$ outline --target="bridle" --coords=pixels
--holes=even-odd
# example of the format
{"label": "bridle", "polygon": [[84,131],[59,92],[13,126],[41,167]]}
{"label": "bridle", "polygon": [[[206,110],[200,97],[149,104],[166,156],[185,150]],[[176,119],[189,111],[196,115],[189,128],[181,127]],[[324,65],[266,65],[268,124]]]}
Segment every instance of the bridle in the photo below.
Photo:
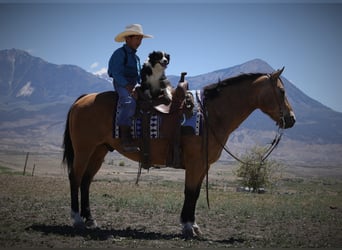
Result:
{"label": "bridle", "polygon": [[[196,98],[199,103],[202,110],[204,119],[206,125],[206,130],[210,130],[210,131],[219,145],[221,146],[223,150],[236,160],[243,164],[247,164],[237,156],[231,152],[227,145],[226,145],[220,140],[215,132],[212,127],[209,121],[207,109],[204,101],[201,101],[197,92],[197,94]],[[263,156],[261,157],[261,161],[264,162],[270,155],[277,146],[279,143],[282,137],[284,128],[285,128],[285,121],[284,112],[281,105],[279,98],[276,98],[279,108],[280,112],[280,116],[279,120],[283,126],[279,126],[276,134],[274,138],[265,151]],[[275,97],[277,96],[276,89],[276,85],[272,83],[271,82],[273,91]],[[267,77],[271,80],[271,76],[267,73]],[[206,133],[207,135],[209,131],[207,131]],[[278,77],[276,80],[281,78]]]}
{"label": "bridle", "polygon": [[[201,100],[199,93],[196,93],[196,97],[202,111],[206,128],[204,132],[205,157],[206,165],[206,188],[207,204],[210,209],[208,190],[208,182],[209,160],[208,152],[209,148],[208,141],[209,130],[218,144],[219,144],[222,149],[233,158],[242,164],[251,164],[244,161],[237,156],[233,153],[231,151],[226,144],[223,143],[218,137],[216,133],[210,124],[207,110],[205,100]],[[279,106],[280,113],[279,122],[281,122],[282,126],[279,126],[276,134],[274,138],[265,151],[263,155],[260,160],[259,164],[262,165],[271,154],[278,145],[281,139],[286,125],[285,122],[284,112],[280,101],[277,97],[276,88],[277,85],[271,82],[273,91],[275,97]],[[271,74],[265,75],[272,81]],[[278,77],[274,80],[279,80],[281,81],[280,77]]]}

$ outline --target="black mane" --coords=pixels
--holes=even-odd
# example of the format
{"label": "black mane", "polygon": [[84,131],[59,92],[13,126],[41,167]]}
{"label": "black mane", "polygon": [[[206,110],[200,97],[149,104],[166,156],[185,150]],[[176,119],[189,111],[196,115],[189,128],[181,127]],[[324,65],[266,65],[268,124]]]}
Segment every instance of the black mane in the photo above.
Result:
{"label": "black mane", "polygon": [[217,96],[222,89],[223,87],[234,85],[246,80],[254,80],[265,74],[266,73],[246,73],[248,74],[243,74],[233,77],[225,79],[216,83],[205,86],[203,90],[204,90],[204,97],[207,99],[211,99]]}

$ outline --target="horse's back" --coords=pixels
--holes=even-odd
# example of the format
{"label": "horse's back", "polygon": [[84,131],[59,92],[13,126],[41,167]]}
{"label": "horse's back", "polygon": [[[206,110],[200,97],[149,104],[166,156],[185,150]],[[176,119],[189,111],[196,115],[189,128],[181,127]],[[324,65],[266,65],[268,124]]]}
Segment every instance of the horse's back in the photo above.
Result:
{"label": "horse's back", "polygon": [[94,93],[85,95],[76,101],[71,108],[70,113],[70,123],[69,123],[72,139],[74,143],[84,141],[86,138],[93,141],[93,143],[104,140],[104,137],[111,136],[113,116],[116,104],[116,100],[117,96],[114,91],[107,91],[109,92]]}
{"label": "horse's back", "polygon": [[96,93],[92,93],[83,95],[75,101],[74,105],[72,106],[76,106],[78,108],[85,108],[83,107],[90,108],[106,107],[110,107],[112,108],[114,107],[117,96],[116,92],[112,91],[108,91],[106,92]]}

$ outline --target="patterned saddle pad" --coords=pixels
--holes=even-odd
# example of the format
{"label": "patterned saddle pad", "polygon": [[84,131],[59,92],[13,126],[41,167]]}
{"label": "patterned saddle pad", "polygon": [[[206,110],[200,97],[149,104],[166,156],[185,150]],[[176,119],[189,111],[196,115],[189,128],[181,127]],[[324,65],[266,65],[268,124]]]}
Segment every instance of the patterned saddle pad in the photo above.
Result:
{"label": "patterned saddle pad", "polygon": [[[194,97],[194,104],[193,113],[191,117],[186,120],[185,115],[183,120],[181,126],[188,127],[192,127],[194,134],[198,136],[202,134],[202,121],[203,116],[199,101],[201,101],[202,96],[200,90],[191,90],[187,92],[190,92]],[[160,138],[160,126],[162,123],[162,115],[156,114],[151,115],[150,122],[150,138]],[[131,132],[133,138],[142,138],[142,122],[140,118],[132,119]],[[113,119],[113,138],[119,138],[119,127],[117,124],[117,120]],[[116,113],[116,117],[121,106],[118,106]]]}

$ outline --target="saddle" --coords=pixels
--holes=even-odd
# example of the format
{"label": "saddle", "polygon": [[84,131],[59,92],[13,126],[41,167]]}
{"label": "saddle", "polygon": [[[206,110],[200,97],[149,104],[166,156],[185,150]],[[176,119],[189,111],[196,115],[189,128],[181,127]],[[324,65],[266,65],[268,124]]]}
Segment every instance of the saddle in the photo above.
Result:
{"label": "saddle", "polygon": [[160,129],[160,137],[168,139],[168,155],[165,164],[167,167],[182,168],[181,163],[181,149],[180,145],[181,129],[181,124],[184,119],[192,116],[194,105],[193,95],[188,90],[188,82],[184,79],[186,74],[184,71],[181,75],[179,82],[176,88],[169,86],[171,89],[171,99],[166,97],[166,95],[162,95],[154,99],[147,97],[139,87],[136,87],[134,91],[137,98],[137,103],[138,115],[141,119],[142,133],[142,142],[140,146],[141,152],[141,167],[148,169],[151,167],[150,156],[150,119],[152,114],[160,114],[162,117],[162,123]]}

